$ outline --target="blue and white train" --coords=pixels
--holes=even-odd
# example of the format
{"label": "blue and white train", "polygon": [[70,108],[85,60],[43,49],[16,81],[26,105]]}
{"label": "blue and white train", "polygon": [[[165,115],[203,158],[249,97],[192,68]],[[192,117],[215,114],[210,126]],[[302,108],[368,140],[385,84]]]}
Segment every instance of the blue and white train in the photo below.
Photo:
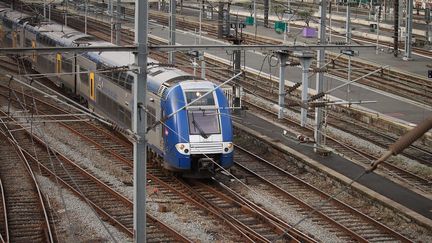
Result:
{"label": "blue and white train", "polygon": [[[169,170],[178,172],[186,176],[201,177],[211,175],[220,168],[214,162],[227,169],[233,165],[233,130],[228,101],[223,91],[211,82],[190,75],[178,69],[159,66],[155,64],[148,67],[148,92],[147,96],[148,124],[153,124],[161,118],[171,116],[162,125],[154,126],[148,133],[149,148],[163,158],[163,166]],[[107,117],[124,127],[130,128],[133,100],[132,91],[136,76],[133,71],[125,71],[117,68],[131,65],[134,61],[133,53],[126,52],[91,52],[84,54],[60,53],[45,55],[32,55],[26,58],[31,62],[34,69],[40,73],[49,73],[48,78],[56,84],[62,87],[84,103],[91,109]],[[82,45],[91,46],[110,46],[113,45],[59,24],[36,22],[34,18],[25,14],[6,8],[0,8],[0,47],[66,47]],[[176,112],[183,107],[206,93],[210,93],[186,108]],[[158,63],[149,58],[148,63]]]}

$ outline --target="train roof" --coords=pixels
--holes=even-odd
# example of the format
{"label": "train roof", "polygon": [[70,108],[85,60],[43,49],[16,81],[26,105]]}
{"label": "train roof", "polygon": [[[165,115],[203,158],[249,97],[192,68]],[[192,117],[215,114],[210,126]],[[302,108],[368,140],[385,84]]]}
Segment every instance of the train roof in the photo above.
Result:
{"label": "train roof", "polygon": [[[35,18],[26,14],[6,8],[0,8],[0,14],[6,15],[7,18],[12,20],[16,23],[23,24],[27,22],[27,28],[37,33],[42,34],[55,41],[57,45],[64,46],[75,46],[79,45],[94,46],[115,46],[114,44],[100,40],[94,37],[58,23],[34,21]],[[161,90],[161,86],[171,87],[181,81],[186,81],[195,80],[196,77],[176,68],[170,67],[164,67],[160,65],[158,61],[148,58],[148,63],[153,65],[148,65],[148,87],[151,92],[157,93]],[[102,63],[105,65],[113,67],[130,66],[134,63],[135,58],[132,52],[112,52],[90,52],[86,54],[92,61]]]}

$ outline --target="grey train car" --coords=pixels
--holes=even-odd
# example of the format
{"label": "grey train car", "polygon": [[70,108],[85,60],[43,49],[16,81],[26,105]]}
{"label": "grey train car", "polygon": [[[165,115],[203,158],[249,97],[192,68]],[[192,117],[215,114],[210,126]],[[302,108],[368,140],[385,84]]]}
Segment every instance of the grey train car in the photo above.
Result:
{"label": "grey train car", "polygon": [[[156,60],[148,59],[149,64],[147,77],[148,81],[148,122],[150,126],[163,118],[168,117],[161,125],[154,126],[148,132],[149,148],[163,158],[163,165],[166,169],[177,172],[185,176],[198,177],[206,177],[210,176],[222,168],[229,169],[233,164],[233,131],[228,101],[222,89],[210,82],[190,75],[176,68],[158,66]],[[132,90],[136,75],[127,68],[134,63],[134,55],[129,52],[91,52],[82,54],[62,53],[37,55],[33,54],[26,57],[26,61],[39,73],[46,73],[48,78],[58,86],[63,88],[80,101],[96,112],[110,119],[124,128],[131,128],[131,120],[133,99]],[[85,46],[114,46],[113,44],[103,41],[59,24],[38,22],[33,17],[5,8],[0,8],[0,39],[2,47],[62,47]]]}

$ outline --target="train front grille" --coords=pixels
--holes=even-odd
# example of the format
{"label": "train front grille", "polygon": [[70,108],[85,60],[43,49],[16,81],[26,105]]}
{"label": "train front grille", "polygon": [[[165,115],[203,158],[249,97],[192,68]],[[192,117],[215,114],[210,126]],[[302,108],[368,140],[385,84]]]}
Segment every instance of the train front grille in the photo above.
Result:
{"label": "train front grille", "polygon": [[214,142],[212,143],[191,143],[190,146],[190,153],[193,154],[211,154],[222,153],[223,149],[223,144],[219,142],[215,143]]}

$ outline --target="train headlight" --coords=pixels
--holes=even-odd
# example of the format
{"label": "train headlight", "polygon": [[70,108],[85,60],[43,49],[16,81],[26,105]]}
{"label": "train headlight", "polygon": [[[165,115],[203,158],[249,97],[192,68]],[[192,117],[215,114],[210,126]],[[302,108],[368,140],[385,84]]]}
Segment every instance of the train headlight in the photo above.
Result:
{"label": "train headlight", "polygon": [[175,145],[176,148],[178,152],[184,155],[189,155],[190,148],[188,147],[190,147],[188,143],[179,143]]}
{"label": "train headlight", "polygon": [[224,142],[223,145],[223,153],[228,154],[226,153],[231,153],[233,151],[234,147],[233,143],[231,142]]}

